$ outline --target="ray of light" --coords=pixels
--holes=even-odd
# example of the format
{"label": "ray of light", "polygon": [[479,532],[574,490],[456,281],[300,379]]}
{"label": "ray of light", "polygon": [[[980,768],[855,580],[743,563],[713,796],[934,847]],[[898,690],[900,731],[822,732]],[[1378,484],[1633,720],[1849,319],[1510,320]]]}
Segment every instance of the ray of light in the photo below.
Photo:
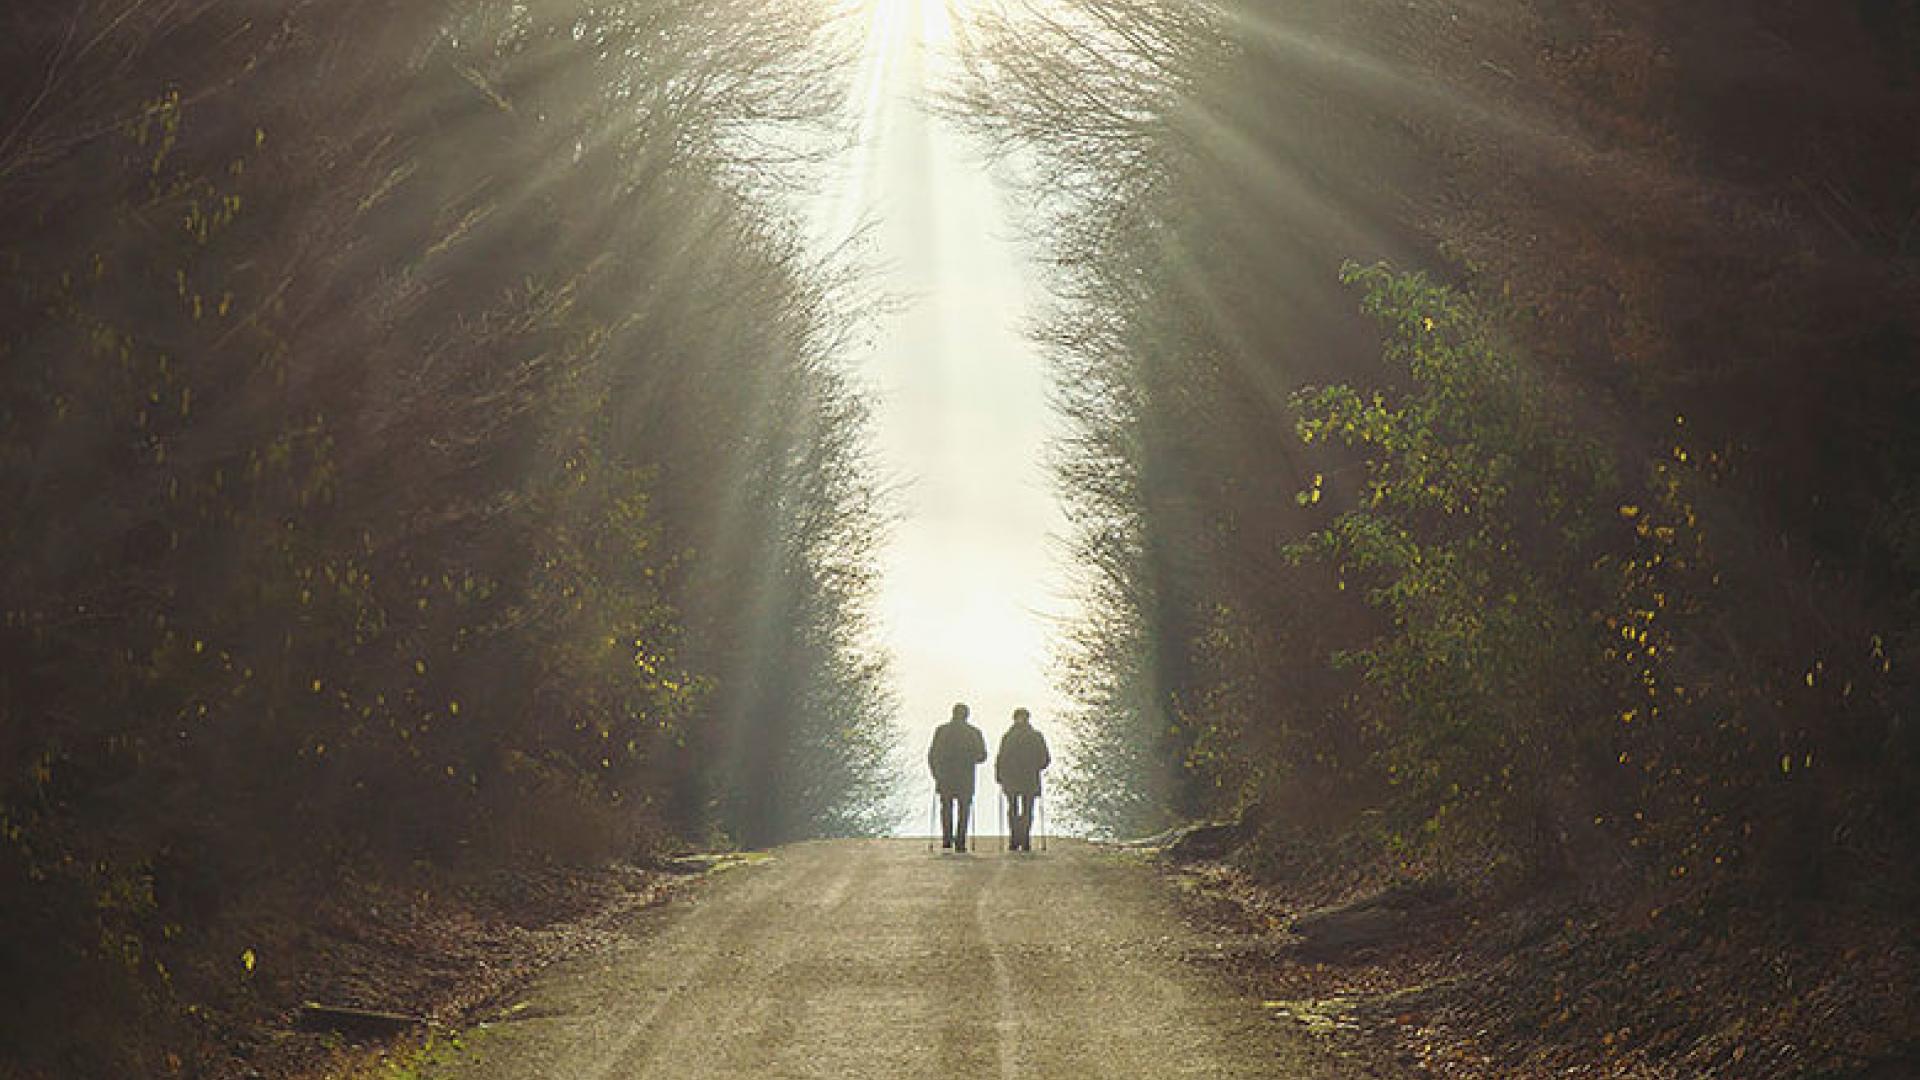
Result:
{"label": "ray of light", "polygon": [[868,205],[888,95],[897,90],[897,71],[910,30],[906,17],[906,0],[857,0],[851,15],[865,22],[855,81],[853,104],[854,140],[840,182],[828,184],[829,195],[823,202],[823,211],[818,220],[821,240],[830,245],[843,242],[855,232]]}

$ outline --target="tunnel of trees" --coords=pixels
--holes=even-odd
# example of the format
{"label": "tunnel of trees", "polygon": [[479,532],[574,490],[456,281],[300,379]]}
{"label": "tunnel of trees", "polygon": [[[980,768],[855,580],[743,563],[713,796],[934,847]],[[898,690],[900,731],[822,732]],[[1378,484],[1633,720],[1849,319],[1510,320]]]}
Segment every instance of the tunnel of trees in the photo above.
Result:
{"label": "tunnel of trees", "polygon": [[[398,868],[635,855],[683,841],[753,845],[881,829],[892,753],[886,669],[864,649],[872,554],[885,512],[865,459],[864,406],[835,357],[858,318],[843,276],[811,259],[776,198],[786,130],[830,119],[844,88],[826,4],[805,0],[20,2],[0,16],[0,610],[0,1044],[35,1047],[27,1069],[163,1073],[125,1027],[176,1023],[191,957],[228,950],[226,914],[257,886]],[[1497,882],[1556,879],[1597,895],[1656,884],[1708,904],[1909,906],[1920,894],[1920,732],[1920,8],[1910,0],[1495,0],[1472,4],[1337,0],[1072,0],[1003,22],[983,6],[960,26],[971,77],[945,107],[1008,148],[1058,294],[1044,333],[1069,431],[1055,458],[1087,601],[1062,674],[1078,710],[1068,798],[1096,833],[1140,836],[1184,819],[1241,817],[1273,873],[1329,851]]]}

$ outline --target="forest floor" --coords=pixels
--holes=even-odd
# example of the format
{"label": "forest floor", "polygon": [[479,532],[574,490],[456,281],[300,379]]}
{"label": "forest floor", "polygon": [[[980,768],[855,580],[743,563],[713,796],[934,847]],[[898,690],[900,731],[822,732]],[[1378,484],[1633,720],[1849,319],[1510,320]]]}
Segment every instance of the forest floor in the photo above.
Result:
{"label": "forest floor", "polygon": [[[1667,1078],[1695,1077],[1896,1080],[1920,1077],[1920,958],[1906,914],[1859,904],[1803,907],[1791,922],[1708,906],[1686,897],[1580,899],[1569,889],[1538,885],[1478,897],[1445,889],[1397,899],[1390,877],[1329,858],[1326,873],[1264,882],[1218,859],[1163,863],[1184,894],[1189,916],[1239,936],[1216,960],[1273,1014],[1305,1032],[1330,1056],[1380,1077],[1469,1077],[1484,1080],[1548,1077]],[[1321,944],[1304,927],[1340,930]]]}

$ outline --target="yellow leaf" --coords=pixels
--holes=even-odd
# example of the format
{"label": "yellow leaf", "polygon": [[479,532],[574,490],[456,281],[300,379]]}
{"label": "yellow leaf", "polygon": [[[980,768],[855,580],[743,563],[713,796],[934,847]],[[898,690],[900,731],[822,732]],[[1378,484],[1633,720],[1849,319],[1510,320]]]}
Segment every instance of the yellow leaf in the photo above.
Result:
{"label": "yellow leaf", "polygon": [[245,970],[250,973],[253,971],[256,965],[256,956],[253,950],[249,948],[243,951],[240,955],[240,960]]}
{"label": "yellow leaf", "polygon": [[1621,516],[1630,520],[1638,516],[1640,512],[1640,508],[1636,505],[1624,505],[1619,508]]}

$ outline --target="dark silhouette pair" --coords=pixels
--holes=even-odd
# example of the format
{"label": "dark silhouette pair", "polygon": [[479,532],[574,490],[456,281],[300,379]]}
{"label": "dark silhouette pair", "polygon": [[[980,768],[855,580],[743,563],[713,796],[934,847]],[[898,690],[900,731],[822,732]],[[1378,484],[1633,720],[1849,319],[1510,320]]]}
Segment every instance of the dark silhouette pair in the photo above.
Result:
{"label": "dark silhouette pair", "polygon": [[[975,768],[987,759],[986,743],[980,730],[968,722],[969,708],[963,703],[954,704],[951,720],[937,728],[926,758],[933,775],[939,804],[943,848],[965,853],[975,786]],[[1035,802],[1041,796],[1041,773],[1050,765],[1051,756],[1044,738],[1031,724],[1028,709],[1015,709],[1012,724],[1002,737],[995,760],[995,779],[1006,796],[1009,813],[1009,847],[1016,851],[1030,851]]]}

